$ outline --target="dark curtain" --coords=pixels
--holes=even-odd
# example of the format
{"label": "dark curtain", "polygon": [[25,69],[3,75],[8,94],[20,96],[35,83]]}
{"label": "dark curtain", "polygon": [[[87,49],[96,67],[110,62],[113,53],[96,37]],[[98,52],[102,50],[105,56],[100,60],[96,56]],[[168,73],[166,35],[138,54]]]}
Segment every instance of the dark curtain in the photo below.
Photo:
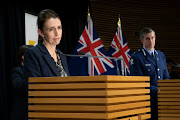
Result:
{"label": "dark curtain", "polygon": [[25,19],[24,13],[24,9],[20,8],[0,8],[0,65],[1,69],[0,74],[0,104],[1,114],[2,114],[0,119],[5,118],[3,119],[7,120],[9,115],[9,111],[11,100],[11,85],[9,81],[9,77],[11,69],[16,66],[17,62],[16,60],[16,56],[17,50],[20,45],[25,44],[25,33],[24,29],[25,23],[24,17]]}
{"label": "dark curtain", "polygon": [[58,7],[56,4],[56,6],[52,8],[46,7],[47,5],[42,6],[44,7],[28,8],[27,7],[21,8],[0,8],[0,111],[1,109],[0,114],[1,114],[0,119],[8,120],[10,107],[11,107],[11,83],[9,80],[10,73],[12,68],[17,66],[16,56],[18,48],[22,45],[25,44],[25,11],[27,11],[32,12],[32,13],[37,15],[41,10],[46,9],[51,9],[55,11],[60,17],[62,22],[63,32],[61,42],[58,46],[59,49],[64,53],[72,54],[75,48],[79,38],[84,28],[87,21],[87,15],[88,5],[90,4],[89,0],[85,0],[78,3],[76,2],[67,3],[69,2],[63,3],[58,3]]}
{"label": "dark curtain", "polygon": [[[70,8],[65,8],[63,9],[64,13],[59,13],[62,23],[62,30],[63,30],[61,42],[58,46],[60,50],[64,53],[67,53],[72,54],[76,46],[80,36],[83,30],[84,30],[85,24],[87,20],[87,16],[88,4],[87,2],[83,2],[82,4],[79,4]],[[64,14],[65,13],[67,14]]]}

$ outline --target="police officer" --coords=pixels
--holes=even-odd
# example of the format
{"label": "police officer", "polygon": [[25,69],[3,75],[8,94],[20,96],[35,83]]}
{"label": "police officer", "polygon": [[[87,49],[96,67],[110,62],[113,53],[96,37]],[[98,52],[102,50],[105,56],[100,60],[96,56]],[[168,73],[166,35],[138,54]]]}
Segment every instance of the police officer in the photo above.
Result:
{"label": "police officer", "polygon": [[166,59],[164,53],[158,50],[155,50],[154,45],[155,47],[155,42],[156,38],[155,31],[150,28],[146,27],[140,31],[140,41],[142,42],[143,46],[140,50],[134,53],[131,57],[129,65],[130,67],[130,75],[133,76],[150,76],[150,87],[151,105],[151,120],[157,120],[158,118],[158,113],[157,96],[157,80],[162,79],[168,79],[170,78],[168,72],[166,64]]}

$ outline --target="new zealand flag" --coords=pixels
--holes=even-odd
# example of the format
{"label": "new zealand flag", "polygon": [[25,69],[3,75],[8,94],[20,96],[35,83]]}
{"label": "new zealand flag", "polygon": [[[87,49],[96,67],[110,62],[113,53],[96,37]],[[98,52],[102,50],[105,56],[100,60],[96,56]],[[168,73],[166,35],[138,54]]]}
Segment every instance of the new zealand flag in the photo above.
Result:
{"label": "new zealand flag", "polygon": [[123,60],[118,60],[118,64],[119,70],[121,75],[129,75],[130,71],[129,70],[129,61],[131,56],[131,52],[128,46],[128,44],[125,39],[122,33],[120,21],[120,20],[119,18],[119,23],[116,33],[112,42],[111,43],[110,47],[108,51],[108,55],[116,58],[122,59]]}
{"label": "new zealand flag", "polygon": [[[110,69],[114,68],[114,66],[112,62],[109,58],[99,58],[93,57],[83,58],[71,57],[68,62],[69,69],[70,73],[70,75],[75,76],[86,76],[103,75],[112,74]],[[105,57],[106,56],[106,52],[104,47],[93,25],[93,22],[90,16],[88,16],[88,22],[83,31],[82,34],[79,39],[78,44],[75,49],[73,54],[76,55],[78,55],[80,51],[81,51],[87,54],[85,55],[97,56],[101,56]]]}

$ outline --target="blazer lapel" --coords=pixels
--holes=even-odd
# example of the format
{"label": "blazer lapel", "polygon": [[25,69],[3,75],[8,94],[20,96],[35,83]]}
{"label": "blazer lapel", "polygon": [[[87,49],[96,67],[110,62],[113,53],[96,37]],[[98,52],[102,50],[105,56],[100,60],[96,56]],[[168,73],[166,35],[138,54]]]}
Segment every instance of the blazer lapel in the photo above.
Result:
{"label": "blazer lapel", "polygon": [[47,64],[48,66],[49,64],[49,66],[52,71],[56,76],[60,76],[59,72],[58,71],[54,61],[48,51],[44,45],[40,42],[39,44],[38,42],[38,46],[42,53],[43,51],[44,55],[43,56]]}
{"label": "blazer lapel", "polygon": [[49,54],[50,53],[48,53],[44,55],[44,58],[52,71],[53,71],[56,76],[60,76],[54,61]]}

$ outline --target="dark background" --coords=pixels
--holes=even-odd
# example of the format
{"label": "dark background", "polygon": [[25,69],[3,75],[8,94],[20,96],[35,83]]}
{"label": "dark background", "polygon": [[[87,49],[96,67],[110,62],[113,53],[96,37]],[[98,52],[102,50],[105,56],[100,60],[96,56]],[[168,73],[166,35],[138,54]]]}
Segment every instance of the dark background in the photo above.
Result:
{"label": "dark background", "polygon": [[[25,12],[28,12],[37,15],[41,10],[46,9],[51,9],[55,11],[60,17],[62,22],[63,32],[61,43],[57,46],[62,52],[68,54],[72,54],[73,51],[84,28],[85,24],[87,20],[87,10],[89,6],[93,22],[99,36],[107,51],[110,44],[115,34],[117,27],[117,23],[119,15],[120,14],[122,26],[122,31],[125,37],[129,44],[130,49],[134,52],[143,46],[142,45],[139,40],[138,32],[144,27],[150,27],[156,31],[157,39],[156,44],[156,48],[164,52],[166,56],[172,58],[176,63],[180,63],[180,39],[179,41],[180,35],[180,14],[180,1],[174,0],[169,1],[161,0],[140,0],[136,1],[128,0],[98,0],[66,1],[62,0],[56,1],[38,1],[39,3],[37,5],[37,1],[23,1],[19,2],[15,1],[10,1],[6,1],[9,2],[6,8],[0,8],[0,111],[0,119],[8,120],[10,106],[11,100],[11,86],[9,80],[9,76],[12,68],[17,66],[16,55],[18,47],[25,44]],[[174,70],[180,71],[179,67]]]}

